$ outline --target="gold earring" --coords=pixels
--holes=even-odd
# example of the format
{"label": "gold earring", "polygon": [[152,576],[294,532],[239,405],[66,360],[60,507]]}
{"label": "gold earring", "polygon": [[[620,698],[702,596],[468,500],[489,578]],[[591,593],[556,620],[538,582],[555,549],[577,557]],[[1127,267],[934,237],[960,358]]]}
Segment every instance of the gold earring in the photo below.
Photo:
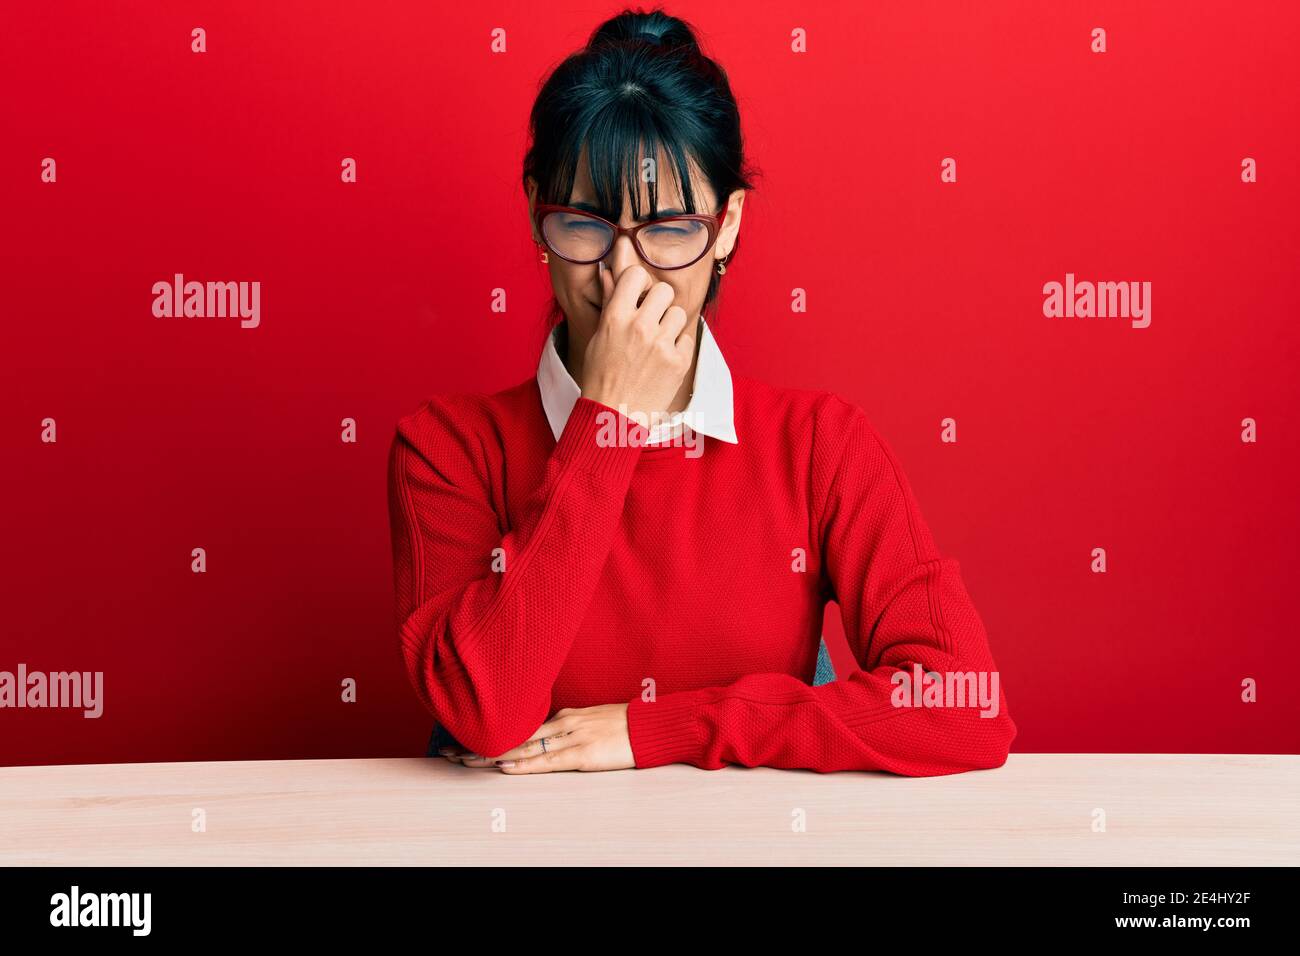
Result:
{"label": "gold earring", "polygon": [[541,249],[540,243],[538,248],[542,250],[541,251],[540,261],[543,263],[549,263],[548,253],[545,249]]}
{"label": "gold earring", "polygon": [[718,275],[724,275],[726,271],[726,266],[725,264],[728,257],[724,256],[718,263],[717,270]]}

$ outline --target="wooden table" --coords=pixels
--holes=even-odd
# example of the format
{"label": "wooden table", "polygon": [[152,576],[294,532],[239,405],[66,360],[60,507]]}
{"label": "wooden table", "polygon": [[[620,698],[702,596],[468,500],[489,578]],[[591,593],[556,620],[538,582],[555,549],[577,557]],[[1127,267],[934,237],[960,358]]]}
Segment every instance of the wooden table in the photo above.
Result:
{"label": "wooden table", "polygon": [[[466,768],[435,758],[134,764],[0,768],[0,865],[277,865],[644,864],[1273,865],[1300,863],[1300,756],[1013,754],[1004,768],[941,777],[908,778],[876,773],[833,773],[733,767],[708,772],[681,764],[639,771],[508,776],[496,770]],[[1093,832],[1096,809],[1105,813],[1105,832]],[[192,828],[196,808],[204,812],[206,831]]]}

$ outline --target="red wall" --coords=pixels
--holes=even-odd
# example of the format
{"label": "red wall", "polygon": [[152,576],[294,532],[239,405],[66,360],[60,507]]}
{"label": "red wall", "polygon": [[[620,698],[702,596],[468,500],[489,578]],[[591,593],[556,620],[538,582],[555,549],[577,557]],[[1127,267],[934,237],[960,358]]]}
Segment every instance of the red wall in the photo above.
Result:
{"label": "red wall", "polygon": [[[79,3],[15,5],[0,41],[4,294],[0,669],[104,671],[105,713],[0,710],[0,764],[422,754],[429,722],[406,681],[393,624],[384,462],[395,421],[435,390],[495,390],[533,375],[549,288],[529,235],[519,179],[527,113],[543,73],[620,7],[610,4]],[[745,205],[743,253],[729,273],[717,335],[734,369],[781,384],[832,389],[861,404],[902,460],[942,551],[956,558],[987,627],[1019,733],[1015,751],[1296,752],[1300,734],[1293,596],[1298,533],[1296,411],[1300,14],[1295,3],[675,3],[731,75],[761,182]],[[262,323],[153,317],[151,285],[178,272],[195,279],[260,281]],[[1151,281],[1152,323],[1043,316],[1044,282]],[[358,159],[358,183],[340,182],[342,157]],[[358,703],[340,703],[340,680],[357,679]],[[358,443],[339,441],[342,418],[358,421]],[[507,53],[490,53],[491,28],[507,30]],[[208,573],[190,572],[193,547],[207,549]],[[1107,549],[1108,573],[1091,573],[1092,548]],[[958,443],[939,441],[944,417],[957,419]],[[940,182],[942,158],[957,159],[957,183]],[[1258,703],[1240,702],[1242,679],[1258,681]],[[792,29],[807,30],[808,53],[790,52]],[[207,29],[207,53],[190,52],[194,26]],[[1090,52],[1092,28],[1107,30],[1107,53]],[[1258,183],[1241,182],[1242,158],[1257,160]],[[808,312],[791,313],[792,289],[807,289]],[[58,443],[39,440],[44,417],[57,420]],[[496,287],[508,290],[508,313],[489,311]],[[57,160],[57,183],[39,181],[44,157]],[[1258,442],[1240,441],[1244,417],[1258,421]]]}

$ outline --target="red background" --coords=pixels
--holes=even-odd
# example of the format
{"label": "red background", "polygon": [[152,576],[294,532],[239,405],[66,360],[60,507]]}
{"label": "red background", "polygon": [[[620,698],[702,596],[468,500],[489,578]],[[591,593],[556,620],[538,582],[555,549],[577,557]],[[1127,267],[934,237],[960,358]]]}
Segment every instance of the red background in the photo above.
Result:
{"label": "red background", "polygon": [[[10,5],[0,53],[4,232],[2,669],[105,671],[105,713],[0,710],[0,764],[422,754],[430,723],[405,678],[394,623],[384,464],[395,421],[435,390],[497,390],[534,374],[549,284],[529,236],[519,178],[527,114],[543,74],[621,7],[612,4],[81,3]],[[716,334],[733,369],[780,384],[831,389],[862,405],[901,458],[942,551],[956,558],[987,628],[1019,734],[1014,751],[1295,752],[1300,741],[1295,625],[1297,284],[1300,7],[1293,3],[1026,3],[675,3],[667,9],[693,23],[732,79],[760,183],[745,205],[743,252],[728,275]],[[154,319],[151,285],[178,272],[194,279],[262,282],[262,326],[243,330],[236,320]],[[1042,285],[1069,272],[1083,280],[1152,282],[1152,322],[1044,318]],[[1239,441],[1243,417],[1259,421],[1258,444]],[[1090,572],[1092,548],[1107,548],[1109,573]],[[58,184],[39,181],[44,156],[58,160]],[[207,548],[208,573],[191,573],[191,548]],[[1090,53],[1090,30],[1107,29],[1108,53]],[[340,160],[357,158],[358,183],[340,182]],[[58,444],[38,440],[45,416],[58,420]],[[340,442],[342,418],[358,420],[358,444]],[[1259,681],[1259,703],[1239,701],[1244,677]],[[192,27],[207,29],[208,53],[190,52]],[[938,440],[946,416],[958,420],[958,444]],[[957,159],[958,182],[940,182],[940,160]],[[1259,182],[1240,182],[1245,156],[1258,160]],[[789,51],[794,27],[808,31],[808,53]],[[492,28],[507,30],[507,53],[490,53]],[[807,289],[808,313],[790,312],[793,288]],[[339,701],[345,677],[358,680],[358,703]],[[507,289],[508,312],[490,312],[492,289]]]}

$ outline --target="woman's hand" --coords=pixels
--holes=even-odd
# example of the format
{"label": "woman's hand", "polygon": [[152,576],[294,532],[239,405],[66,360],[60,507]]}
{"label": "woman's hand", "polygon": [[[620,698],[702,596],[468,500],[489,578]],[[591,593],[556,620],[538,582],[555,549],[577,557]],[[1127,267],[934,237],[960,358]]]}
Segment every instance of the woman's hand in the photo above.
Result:
{"label": "woman's hand", "polygon": [[[643,267],[635,263],[624,270],[616,286],[610,272],[602,268],[601,277],[604,299],[600,320],[585,352],[580,387],[583,396],[618,410],[622,405],[628,415],[649,427],[665,415],[693,361],[695,342],[691,331],[686,331],[687,316],[683,307],[671,305],[676,292],[667,282],[655,282]],[[647,293],[638,307],[637,303],[642,292]]]}
{"label": "woman's hand", "polygon": [[[565,708],[560,710],[524,743],[494,758],[455,752],[442,754],[469,767],[496,768],[511,774],[541,773],[567,770],[598,771],[636,768],[627,728],[627,702],[583,708]],[[544,737],[546,744],[544,752],[540,742]]]}

